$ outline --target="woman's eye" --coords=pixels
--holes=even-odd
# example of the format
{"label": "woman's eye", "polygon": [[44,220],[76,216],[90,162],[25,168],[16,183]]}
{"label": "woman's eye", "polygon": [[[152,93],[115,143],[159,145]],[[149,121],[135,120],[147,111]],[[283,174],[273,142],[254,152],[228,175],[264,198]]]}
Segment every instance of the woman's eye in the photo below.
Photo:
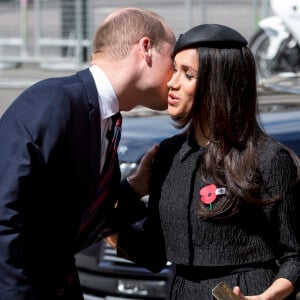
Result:
{"label": "woman's eye", "polygon": [[188,79],[192,79],[193,77],[193,75],[188,73],[185,73],[185,75]]}

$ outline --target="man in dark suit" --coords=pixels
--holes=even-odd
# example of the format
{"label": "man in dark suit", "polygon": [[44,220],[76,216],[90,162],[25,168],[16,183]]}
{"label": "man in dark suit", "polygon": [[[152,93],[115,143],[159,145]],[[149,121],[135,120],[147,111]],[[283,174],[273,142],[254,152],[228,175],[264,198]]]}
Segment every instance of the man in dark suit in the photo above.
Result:
{"label": "man in dark suit", "polygon": [[[159,110],[165,109],[167,105],[167,88],[166,84],[172,73],[172,61],[170,57],[175,40],[174,34],[159,16],[146,10],[131,8],[124,8],[110,14],[98,28],[95,35],[91,60],[91,67],[68,77],[47,79],[37,83],[25,90],[12,104],[3,115],[0,122],[0,300],[46,300],[64,299],[77,300],[83,298],[74,261],[74,254],[93,243],[104,229],[116,202],[120,173],[116,156],[112,175],[103,202],[95,209],[100,176],[106,175],[105,162],[109,142],[105,136],[111,125],[111,117],[121,111],[127,111],[139,105]],[[94,211],[89,224],[89,235],[80,233],[84,214],[89,213],[92,207]]]}

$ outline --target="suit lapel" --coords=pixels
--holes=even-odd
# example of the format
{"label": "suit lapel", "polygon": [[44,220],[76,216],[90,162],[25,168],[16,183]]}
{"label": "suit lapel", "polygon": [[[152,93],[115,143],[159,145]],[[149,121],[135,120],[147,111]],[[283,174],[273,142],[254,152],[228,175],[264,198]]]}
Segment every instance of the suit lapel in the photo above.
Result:
{"label": "suit lapel", "polygon": [[90,146],[89,144],[90,150],[90,170],[91,174],[90,189],[92,195],[95,195],[98,181],[99,180],[100,166],[100,155],[101,151],[100,134],[100,113],[98,97],[96,86],[93,78],[88,68],[84,70],[80,71],[79,70],[78,74],[82,81],[86,91],[90,105],[89,117],[90,127]]}

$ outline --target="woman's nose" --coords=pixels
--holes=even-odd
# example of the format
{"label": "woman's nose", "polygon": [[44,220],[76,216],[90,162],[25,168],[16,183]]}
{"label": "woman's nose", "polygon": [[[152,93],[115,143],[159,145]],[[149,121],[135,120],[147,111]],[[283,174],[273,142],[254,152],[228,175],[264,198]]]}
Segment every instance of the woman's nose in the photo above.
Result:
{"label": "woman's nose", "polygon": [[177,84],[176,83],[176,74],[174,73],[171,78],[167,83],[168,88],[172,88],[173,89],[177,86],[179,85]]}

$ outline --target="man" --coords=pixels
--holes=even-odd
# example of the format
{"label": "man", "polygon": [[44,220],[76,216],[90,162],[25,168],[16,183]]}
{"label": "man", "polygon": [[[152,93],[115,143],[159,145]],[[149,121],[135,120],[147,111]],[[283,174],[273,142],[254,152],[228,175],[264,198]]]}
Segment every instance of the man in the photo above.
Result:
{"label": "man", "polygon": [[[68,77],[46,79],[28,88],[16,99],[3,115],[0,124],[0,300],[28,300],[83,299],[74,260],[76,253],[96,240],[105,228],[107,217],[111,214],[116,202],[116,192],[119,184],[120,174],[117,157],[113,159],[115,167],[105,165],[110,142],[106,137],[106,133],[110,130],[112,117],[120,111],[127,111],[139,105],[159,110],[165,109],[167,105],[167,82],[172,72],[171,52],[175,42],[174,34],[162,19],[153,12],[134,8],[126,8],[115,11],[106,18],[96,32],[93,44],[91,67]],[[100,192],[100,196],[106,195],[98,207],[97,195],[99,187],[104,187],[98,181],[112,171],[104,192]]]}

